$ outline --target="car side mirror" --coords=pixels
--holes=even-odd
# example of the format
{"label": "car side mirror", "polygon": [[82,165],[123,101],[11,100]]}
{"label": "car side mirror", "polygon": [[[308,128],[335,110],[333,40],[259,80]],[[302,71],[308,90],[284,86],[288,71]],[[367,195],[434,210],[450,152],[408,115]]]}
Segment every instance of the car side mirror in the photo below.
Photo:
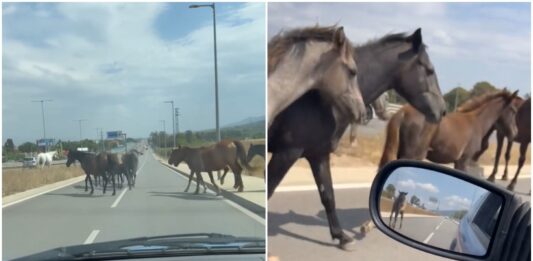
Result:
{"label": "car side mirror", "polygon": [[426,252],[448,258],[460,260],[529,260],[531,251],[530,210],[530,202],[524,202],[515,194],[486,181],[459,171],[442,166],[421,161],[397,160],[383,166],[375,178],[371,188],[369,203],[371,217],[377,228],[390,237],[402,243]]}

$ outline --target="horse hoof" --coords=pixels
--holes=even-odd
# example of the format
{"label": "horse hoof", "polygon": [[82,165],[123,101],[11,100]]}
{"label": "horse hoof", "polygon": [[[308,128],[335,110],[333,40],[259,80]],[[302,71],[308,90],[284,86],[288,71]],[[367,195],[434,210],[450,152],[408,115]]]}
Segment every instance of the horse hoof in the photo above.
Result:
{"label": "horse hoof", "polygon": [[355,249],[356,244],[354,240],[350,239],[349,241],[343,242],[340,243],[339,246],[342,250],[347,251],[354,251]]}
{"label": "horse hoof", "polygon": [[493,176],[489,176],[487,179],[487,181],[492,182],[494,183],[495,181],[495,177]]}
{"label": "horse hoof", "polygon": [[239,187],[238,192],[243,192],[243,187]]}
{"label": "horse hoof", "polygon": [[509,180],[508,179],[507,175],[503,175],[505,176],[502,176],[501,180],[505,181]]}
{"label": "horse hoof", "polygon": [[511,185],[507,186],[507,189],[510,191],[514,191],[514,185]]}

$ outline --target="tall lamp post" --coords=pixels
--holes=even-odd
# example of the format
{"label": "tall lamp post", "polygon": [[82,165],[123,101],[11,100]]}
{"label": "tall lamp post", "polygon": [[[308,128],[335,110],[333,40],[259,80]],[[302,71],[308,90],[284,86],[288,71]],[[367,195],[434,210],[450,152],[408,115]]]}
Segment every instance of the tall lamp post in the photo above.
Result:
{"label": "tall lamp post", "polygon": [[212,4],[204,4],[190,5],[189,8],[194,8],[209,7],[212,9],[213,19],[213,24],[214,46],[214,59],[215,81],[215,94],[216,114],[216,123],[217,141],[221,141],[221,137],[219,125],[219,115],[218,82],[217,60],[216,30],[216,16],[215,3],[210,3]]}
{"label": "tall lamp post", "polygon": [[87,119],[77,119],[79,120],[75,120],[73,121],[77,121],[79,122],[79,126],[80,140],[80,144],[81,146],[82,136],[82,122],[87,121]]}
{"label": "tall lamp post", "polygon": [[163,103],[170,103],[172,108],[171,110],[171,114],[173,127],[173,146],[175,149],[176,145],[175,128],[175,124],[174,107],[174,102],[172,101],[166,101]]}
{"label": "tall lamp post", "polygon": [[40,100],[32,100],[32,102],[40,102],[41,104],[42,115],[43,129],[43,139],[45,142],[45,152],[48,151],[48,143],[46,139],[45,121],[44,110],[44,102],[50,102],[53,100],[49,99],[45,99],[47,100],[42,99]]}

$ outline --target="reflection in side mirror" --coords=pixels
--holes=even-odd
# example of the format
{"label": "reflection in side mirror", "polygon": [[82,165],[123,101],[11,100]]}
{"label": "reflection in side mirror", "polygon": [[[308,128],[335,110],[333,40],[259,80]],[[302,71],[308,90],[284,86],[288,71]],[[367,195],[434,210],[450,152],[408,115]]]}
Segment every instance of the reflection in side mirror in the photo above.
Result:
{"label": "reflection in side mirror", "polygon": [[416,167],[399,167],[392,171],[383,184],[379,201],[379,215],[383,224],[398,233],[404,236],[423,244],[457,253],[479,256],[485,255],[489,249],[498,223],[503,202],[503,198],[499,195],[461,179],[428,169]]}

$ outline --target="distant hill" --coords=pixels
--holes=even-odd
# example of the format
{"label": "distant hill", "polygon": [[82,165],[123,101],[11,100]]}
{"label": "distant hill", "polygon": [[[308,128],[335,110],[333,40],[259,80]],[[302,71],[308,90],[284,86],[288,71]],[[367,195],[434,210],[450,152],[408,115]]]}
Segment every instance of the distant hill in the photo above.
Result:
{"label": "distant hill", "polygon": [[244,119],[237,122],[232,123],[222,126],[222,128],[226,128],[238,126],[250,124],[261,122],[265,123],[265,116],[258,116],[256,117],[249,117]]}

